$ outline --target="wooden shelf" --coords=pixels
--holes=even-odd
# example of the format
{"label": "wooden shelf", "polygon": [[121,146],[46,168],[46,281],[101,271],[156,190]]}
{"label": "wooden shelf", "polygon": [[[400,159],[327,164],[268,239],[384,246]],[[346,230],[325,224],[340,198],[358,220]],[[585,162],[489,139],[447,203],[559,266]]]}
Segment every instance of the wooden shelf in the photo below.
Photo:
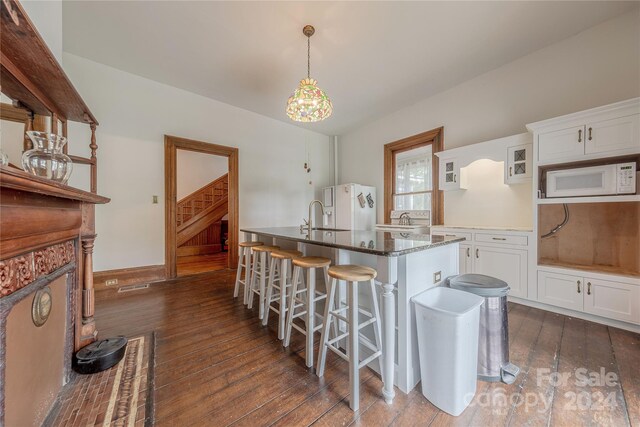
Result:
{"label": "wooden shelf", "polygon": [[602,203],[635,202],[640,202],[640,195],[614,195],[610,196],[601,196],[579,197],[537,199],[537,204],[559,204],[568,203],[566,204],[575,203]]}
{"label": "wooden shelf", "polygon": [[62,198],[80,201],[85,203],[100,204],[108,203],[111,199],[99,195],[72,187],[43,178],[34,176],[22,170],[6,166],[0,166],[0,187]]}
{"label": "wooden shelf", "polygon": [[79,156],[76,156],[67,154],[70,159],[74,162],[72,163],[80,164],[84,164],[91,165],[96,163],[94,159],[93,161],[92,159]]}
{"label": "wooden shelf", "polygon": [[14,22],[7,9],[7,5],[4,0],[1,5],[0,60],[0,77],[3,93],[37,114],[46,115],[56,114],[61,121],[93,122],[97,125],[97,121],[72,84],[53,54],[37,31],[18,1],[10,1],[11,8],[18,19],[19,25]]}
{"label": "wooden shelf", "polygon": [[582,271],[625,276],[634,277],[640,277],[640,272],[607,265],[589,265],[573,264],[545,258],[543,258],[538,261],[538,265],[542,267],[546,266],[550,267],[563,268]]}

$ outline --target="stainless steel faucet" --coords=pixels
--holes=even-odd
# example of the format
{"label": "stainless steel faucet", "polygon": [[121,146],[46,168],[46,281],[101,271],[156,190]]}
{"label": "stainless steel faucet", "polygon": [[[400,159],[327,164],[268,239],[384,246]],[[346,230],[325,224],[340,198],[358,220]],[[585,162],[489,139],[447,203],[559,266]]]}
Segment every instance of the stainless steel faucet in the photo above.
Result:
{"label": "stainless steel faucet", "polygon": [[321,209],[321,214],[324,215],[324,207],[323,203],[319,200],[312,200],[310,204],[309,205],[309,215],[308,220],[306,220],[302,219],[305,221],[305,224],[300,226],[300,229],[302,233],[306,228],[309,233],[313,230],[313,218],[312,220],[313,206],[315,203],[319,204]]}
{"label": "stainless steel faucet", "polygon": [[399,220],[399,225],[411,225],[411,218],[408,212],[404,212],[400,215]]}

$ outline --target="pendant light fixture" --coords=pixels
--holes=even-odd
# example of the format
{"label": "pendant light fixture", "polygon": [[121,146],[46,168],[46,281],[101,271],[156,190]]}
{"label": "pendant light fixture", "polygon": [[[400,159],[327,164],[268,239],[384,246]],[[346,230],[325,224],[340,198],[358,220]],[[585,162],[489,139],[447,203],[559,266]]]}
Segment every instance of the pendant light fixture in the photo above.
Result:
{"label": "pendant light fixture", "polygon": [[332,103],[324,91],[318,87],[315,79],[310,78],[310,38],[315,32],[314,26],[306,25],[303,29],[303,34],[307,37],[308,51],[308,71],[306,79],[301,80],[298,87],[288,99],[286,111],[288,116],[293,120],[299,122],[315,122],[323,120],[329,117],[332,113]]}

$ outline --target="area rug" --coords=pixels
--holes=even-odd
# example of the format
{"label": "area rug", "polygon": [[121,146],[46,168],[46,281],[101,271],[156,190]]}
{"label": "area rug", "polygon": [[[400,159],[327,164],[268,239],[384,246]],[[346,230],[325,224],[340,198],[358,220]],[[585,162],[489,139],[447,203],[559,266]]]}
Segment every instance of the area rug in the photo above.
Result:
{"label": "area rug", "polygon": [[153,399],[154,377],[153,373],[154,361],[155,334],[146,335],[129,338],[125,355],[118,364],[107,370],[96,374],[86,375],[76,374],[73,379],[63,390],[54,409],[48,418],[51,422],[46,424],[56,426],[119,426],[140,427],[153,425]]}

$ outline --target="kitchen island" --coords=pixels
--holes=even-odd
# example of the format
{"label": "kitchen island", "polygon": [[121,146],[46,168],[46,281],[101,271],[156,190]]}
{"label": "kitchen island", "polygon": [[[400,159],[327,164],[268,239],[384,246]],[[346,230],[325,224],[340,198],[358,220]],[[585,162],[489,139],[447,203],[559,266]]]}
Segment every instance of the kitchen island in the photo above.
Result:
{"label": "kitchen island", "polygon": [[[431,235],[372,231],[315,229],[310,232],[302,232],[296,227],[278,227],[274,228],[249,228],[241,229],[245,234],[245,240],[257,240],[289,249],[297,249],[305,254],[331,258],[334,265],[355,264],[368,266],[377,270],[376,283],[382,291],[376,296],[382,304],[382,335],[384,366],[382,378],[384,384],[383,395],[387,403],[391,403],[394,396],[393,384],[405,393],[411,391],[420,380],[417,339],[414,309],[410,300],[413,296],[429,288],[436,286],[449,275],[457,274],[459,266],[458,245],[464,238]],[[379,361],[375,360],[368,365],[380,373]],[[341,303],[345,297],[344,287],[340,287],[338,293]],[[362,333],[373,337],[373,331],[365,328]],[[369,356],[362,347],[363,357]]]}

